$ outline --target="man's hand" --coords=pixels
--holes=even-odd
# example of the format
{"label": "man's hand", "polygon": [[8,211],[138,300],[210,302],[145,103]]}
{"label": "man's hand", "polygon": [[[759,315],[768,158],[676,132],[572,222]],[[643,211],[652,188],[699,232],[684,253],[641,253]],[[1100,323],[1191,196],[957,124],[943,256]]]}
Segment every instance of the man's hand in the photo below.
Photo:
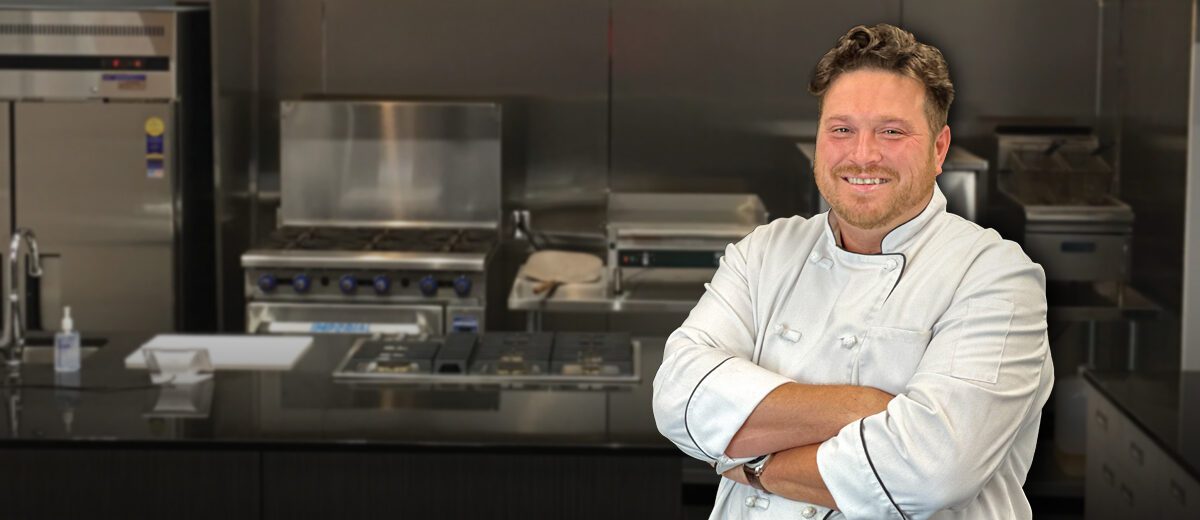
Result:
{"label": "man's hand", "polygon": [[847,424],[885,410],[893,395],[871,387],[836,385],[811,385],[791,383],[779,386],[762,400],[732,439],[725,452],[730,457],[747,457],[776,452],[790,448],[818,444],[834,436]]}
{"label": "man's hand", "polygon": [[739,465],[734,468],[729,470],[722,474],[723,477],[734,481],[741,484],[749,485],[749,483],[745,476],[743,465]]}

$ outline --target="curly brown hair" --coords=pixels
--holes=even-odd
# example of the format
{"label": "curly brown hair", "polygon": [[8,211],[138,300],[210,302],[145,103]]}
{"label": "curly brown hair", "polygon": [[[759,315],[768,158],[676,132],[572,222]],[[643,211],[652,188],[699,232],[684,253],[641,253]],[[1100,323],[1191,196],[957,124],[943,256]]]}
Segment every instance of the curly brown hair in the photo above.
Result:
{"label": "curly brown hair", "polygon": [[937,48],[917,41],[913,34],[890,24],[881,23],[870,27],[861,25],[855,27],[839,38],[837,44],[824,55],[817,64],[809,85],[809,92],[818,97],[819,111],[825,94],[830,86],[841,74],[860,69],[874,69],[894,72],[914,79],[924,84],[926,96],[926,114],[932,131],[936,133],[947,124],[948,111],[954,97],[954,87],[949,76],[948,66],[942,54]]}

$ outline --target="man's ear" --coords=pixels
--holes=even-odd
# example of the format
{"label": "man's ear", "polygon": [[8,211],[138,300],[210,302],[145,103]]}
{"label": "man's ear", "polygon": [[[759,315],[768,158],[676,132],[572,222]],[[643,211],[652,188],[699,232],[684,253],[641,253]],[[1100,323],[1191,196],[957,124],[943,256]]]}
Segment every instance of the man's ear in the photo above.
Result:
{"label": "man's ear", "polygon": [[949,125],[945,125],[938,134],[934,142],[936,170],[936,174],[942,174],[942,166],[947,156],[951,140],[951,133]]}

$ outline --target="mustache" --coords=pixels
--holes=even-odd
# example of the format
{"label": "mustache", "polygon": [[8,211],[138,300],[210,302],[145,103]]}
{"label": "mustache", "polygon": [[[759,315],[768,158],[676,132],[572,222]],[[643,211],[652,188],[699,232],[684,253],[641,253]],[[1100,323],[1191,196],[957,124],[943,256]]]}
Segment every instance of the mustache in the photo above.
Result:
{"label": "mustache", "polygon": [[843,165],[834,168],[831,172],[834,176],[846,176],[869,175],[877,177],[894,179],[898,177],[897,170],[883,166],[862,167],[851,165]]}

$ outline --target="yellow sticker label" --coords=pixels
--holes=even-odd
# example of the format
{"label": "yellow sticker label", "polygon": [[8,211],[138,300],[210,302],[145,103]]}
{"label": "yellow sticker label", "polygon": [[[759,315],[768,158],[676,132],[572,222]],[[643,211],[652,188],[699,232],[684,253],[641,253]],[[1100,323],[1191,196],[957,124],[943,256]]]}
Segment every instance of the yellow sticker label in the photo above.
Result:
{"label": "yellow sticker label", "polygon": [[165,131],[165,125],[162,119],[158,117],[149,117],[145,123],[145,131],[150,136],[161,136]]}

